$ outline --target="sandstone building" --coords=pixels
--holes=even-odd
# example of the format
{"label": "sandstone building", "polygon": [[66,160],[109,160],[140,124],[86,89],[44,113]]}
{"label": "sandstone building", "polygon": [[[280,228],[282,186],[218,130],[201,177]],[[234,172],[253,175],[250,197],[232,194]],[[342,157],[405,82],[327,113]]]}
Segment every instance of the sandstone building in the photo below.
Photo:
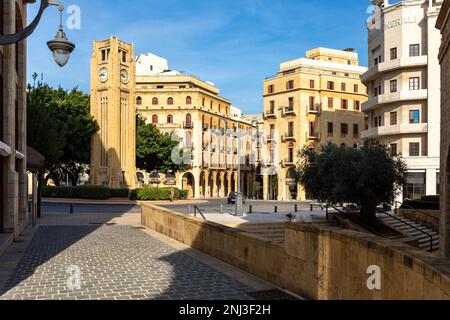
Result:
{"label": "sandstone building", "polygon": [[[0,169],[0,253],[2,248],[3,240],[8,239],[10,235],[17,236],[21,233],[28,223],[27,208],[27,197],[26,130],[26,40],[17,44],[0,46]],[[26,26],[27,22],[27,13],[26,4],[35,1],[15,0],[1,0],[0,5],[0,35],[12,34]]]}
{"label": "sandstone building", "polygon": [[440,163],[441,173],[441,187],[440,208],[441,212],[440,235],[440,249],[443,257],[450,258],[450,200],[449,202],[450,192],[450,128],[448,125],[450,122],[450,37],[450,0],[444,0],[437,22],[437,28],[440,29],[442,36],[442,41],[440,49],[439,57],[441,68],[441,120],[444,125],[441,126],[441,159]]}
{"label": "sandstone building", "polygon": [[115,37],[106,40],[94,42],[94,48],[91,60],[91,113],[100,126],[99,132],[93,136],[92,143],[90,174],[90,183],[97,185],[103,185],[115,188],[136,188],[136,182],[135,111],[135,78],[136,70],[133,45],[121,41]]}
{"label": "sandstone building", "polygon": [[402,154],[408,166],[408,182],[402,197],[414,198],[424,195],[434,195],[439,192],[440,178],[439,170],[440,112],[440,88],[438,50],[440,42],[440,36],[435,24],[442,1],[432,0],[399,1],[391,5],[386,1],[379,1],[379,12],[368,24],[369,70],[362,75],[362,81],[368,87],[369,100],[362,105],[362,110],[368,115],[368,129],[361,134],[364,139],[375,139],[390,146],[392,154]]}
{"label": "sandstone building", "polygon": [[340,145],[353,146],[361,144],[360,133],[365,127],[365,117],[361,110],[361,104],[367,100],[366,87],[360,82],[360,75],[365,72],[366,68],[359,66],[358,54],[351,49],[345,51],[323,48],[317,48],[307,52],[306,57],[282,63],[279,71],[275,76],[269,77],[264,81],[264,128],[267,143],[264,152],[267,156],[263,165],[264,170],[263,187],[264,198],[274,200],[305,200],[308,196],[301,186],[296,184],[294,171],[298,160],[298,151],[305,146],[316,149],[320,148],[320,145],[332,142]]}

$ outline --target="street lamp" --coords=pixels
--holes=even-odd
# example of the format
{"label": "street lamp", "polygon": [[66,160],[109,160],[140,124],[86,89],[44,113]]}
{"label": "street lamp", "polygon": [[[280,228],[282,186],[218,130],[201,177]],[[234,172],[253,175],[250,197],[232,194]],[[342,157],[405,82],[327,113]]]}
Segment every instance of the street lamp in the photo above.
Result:
{"label": "street lamp", "polygon": [[31,24],[22,30],[10,35],[0,36],[0,45],[8,45],[16,43],[25,39],[33,33],[40,21],[43,13],[50,5],[58,6],[60,17],[60,24],[59,29],[54,39],[47,42],[47,44],[53,55],[55,62],[61,67],[65,66],[71,54],[75,48],[75,44],[69,41],[63,30],[62,17],[62,12],[64,11],[64,7],[61,1],[57,0],[41,0],[41,3],[39,11],[37,15]]}

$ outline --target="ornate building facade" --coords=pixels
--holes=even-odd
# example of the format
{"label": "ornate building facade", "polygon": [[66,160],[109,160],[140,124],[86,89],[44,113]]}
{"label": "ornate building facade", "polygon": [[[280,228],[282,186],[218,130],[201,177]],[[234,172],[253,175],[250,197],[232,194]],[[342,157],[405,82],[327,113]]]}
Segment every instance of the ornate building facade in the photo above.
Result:
{"label": "ornate building facade", "polygon": [[241,191],[247,197],[253,197],[253,184],[256,174],[255,144],[256,128],[256,123],[241,116],[240,111],[233,107],[229,100],[220,96],[220,90],[212,83],[203,81],[195,76],[168,70],[167,61],[154,55],[149,54],[139,56],[136,61],[137,66],[136,89],[136,112],[145,118],[147,122],[156,125],[162,132],[170,134],[176,132],[181,139],[182,147],[191,154],[190,170],[177,174],[177,186],[181,189],[187,190],[190,198],[204,198],[225,197],[232,191],[238,191],[238,160],[241,168]]}
{"label": "ornate building facade", "polygon": [[[21,41],[19,44],[0,46],[0,158],[0,235],[4,233],[17,237],[28,224],[27,194],[26,133],[26,41]],[[35,1],[15,0],[2,0],[0,4],[0,34],[12,34],[24,28],[27,23],[27,13],[26,4]],[[0,251],[2,247],[1,240],[5,238],[0,236]]]}
{"label": "ornate building facade", "polygon": [[295,182],[295,169],[298,159],[298,151],[305,146],[316,149],[320,148],[320,145],[332,142],[342,145],[352,146],[361,144],[360,132],[365,128],[365,117],[361,110],[361,104],[367,100],[367,94],[365,86],[360,82],[360,75],[365,72],[366,68],[358,66],[358,54],[350,49],[344,51],[324,48],[317,48],[307,52],[306,57],[282,63],[279,71],[275,76],[269,77],[264,81],[264,129],[267,141],[264,152],[267,156],[263,167],[272,169],[264,171],[263,180],[263,191],[265,199],[276,200],[304,200],[308,197],[304,189]]}

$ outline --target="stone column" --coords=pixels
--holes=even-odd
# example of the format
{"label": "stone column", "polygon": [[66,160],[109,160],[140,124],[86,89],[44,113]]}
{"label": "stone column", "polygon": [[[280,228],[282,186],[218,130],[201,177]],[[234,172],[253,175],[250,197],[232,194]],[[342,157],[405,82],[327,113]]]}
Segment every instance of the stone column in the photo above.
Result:
{"label": "stone column", "polygon": [[269,176],[267,175],[263,175],[263,198],[264,200],[268,200],[269,198]]}
{"label": "stone column", "polygon": [[226,174],[225,172],[221,172],[220,175],[221,178],[220,189],[219,197],[223,197],[227,196],[225,194],[225,174]]}
{"label": "stone column", "polygon": [[[16,237],[18,236],[18,226],[19,222],[18,211],[19,204],[18,197],[18,183],[19,177],[15,167],[16,154],[15,127],[15,101],[16,93],[15,49],[15,45],[4,45],[3,75],[4,81],[4,112],[6,125],[4,127],[4,142],[11,147],[11,155],[5,159],[5,169],[6,173],[5,186],[6,190],[5,206],[4,227],[6,232],[14,232]],[[11,0],[3,0],[4,12],[4,34],[15,34],[15,1]]]}
{"label": "stone column", "polygon": [[200,193],[201,195],[200,188],[200,180],[201,170],[198,168],[194,168],[192,171],[192,173],[194,177],[194,196],[193,194],[194,199],[196,199],[200,198]]}
{"label": "stone column", "polygon": [[211,197],[213,198],[217,197],[217,173],[215,170],[213,173],[212,187],[213,186],[212,190],[212,194]]}
{"label": "stone column", "polygon": [[210,184],[209,186],[210,175],[211,173],[210,172],[206,172],[205,175],[205,192],[204,196],[205,198],[209,198],[210,196]]}

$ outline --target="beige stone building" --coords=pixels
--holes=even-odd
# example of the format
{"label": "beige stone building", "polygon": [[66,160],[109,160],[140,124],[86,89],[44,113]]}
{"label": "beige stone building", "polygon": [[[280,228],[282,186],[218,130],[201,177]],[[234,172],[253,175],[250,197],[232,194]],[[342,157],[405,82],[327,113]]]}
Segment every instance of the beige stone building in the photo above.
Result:
{"label": "beige stone building", "polygon": [[282,63],[279,72],[274,76],[267,78],[264,82],[264,127],[267,143],[262,150],[263,171],[263,191],[265,199],[278,200],[303,200],[308,197],[305,191],[301,186],[296,184],[294,171],[298,160],[298,151],[307,146],[317,149],[323,144],[331,142],[341,145],[353,146],[361,144],[360,132],[365,129],[365,117],[361,110],[361,104],[367,100],[367,94],[365,86],[360,82],[360,75],[365,72],[366,68],[359,66],[358,55],[354,50],[350,49],[344,51],[324,48],[317,48],[307,52],[306,57]]}
{"label": "beige stone building", "polygon": [[[3,240],[8,239],[12,235],[16,237],[22,232],[28,223],[27,206],[26,139],[26,41],[21,41],[19,44],[0,46],[0,171],[0,253],[2,248]],[[0,4],[0,35],[11,34],[26,27],[27,21],[27,13],[26,4],[35,1],[15,0],[2,0]]]}
{"label": "beige stone building", "polygon": [[[256,123],[242,117],[240,110],[232,106],[230,101],[220,95],[220,91],[214,84],[202,80],[195,76],[169,70],[167,60],[151,54],[139,56],[136,60],[137,69],[136,86],[136,112],[145,118],[148,123],[154,124],[163,132],[171,134],[175,133],[181,138],[182,148],[191,154],[189,161],[190,170],[177,174],[177,186],[182,189],[187,190],[191,198],[225,197],[232,191],[238,191],[238,162],[241,169],[241,190],[246,197],[253,197],[253,182],[256,176],[255,143]],[[239,131],[241,139],[236,138]],[[240,163],[238,157],[241,156]]]}
{"label": "beige stone building", "polygon": [[103,185],[115,188],[136,188],[136,164],[135,129],[136,125],[135,118],[135,78],[136,70],[133,45],[121,41],[115,37],[102,41],[95,41],[91,63],[91,113],[100,126],[100,131],[92,138],[90,173],[90,183],[97,185]]}
{"label": "beige stone building", "polygon": [[440,176],[439,172],[440,110],[440,88],[438,50],[440,43],[440,36],[435,24],[442,1],[432,0],[410,0],[390,4],[386,1],[379,1],[379,11],[368,24],[369,69],[362,77],[362,81],[368,87],[369,99],[361,108],[368,115],[368,129],[361,134],[364,139],[375,139],[390,146],[392,153],[402,155],[408,166],[408,182],[402,197],[414,198],[424,195],[434,195],[439,192]]}
{"label": "beige stone building", "polygon": [[442,36],[442,41],[440,49],[439,58],[441,69],[441,120],[444,125],[441,126],[441,158],[440,162],[441,178],[442,183],[441,188],[440,206],[441,212],[440,235],[440,250],[443,257],[450,258],[450,180],[450,128],[448,125],[450,122],[450,37],[450,0],[444,0],[437,22],[437,28],[440,29]]}

